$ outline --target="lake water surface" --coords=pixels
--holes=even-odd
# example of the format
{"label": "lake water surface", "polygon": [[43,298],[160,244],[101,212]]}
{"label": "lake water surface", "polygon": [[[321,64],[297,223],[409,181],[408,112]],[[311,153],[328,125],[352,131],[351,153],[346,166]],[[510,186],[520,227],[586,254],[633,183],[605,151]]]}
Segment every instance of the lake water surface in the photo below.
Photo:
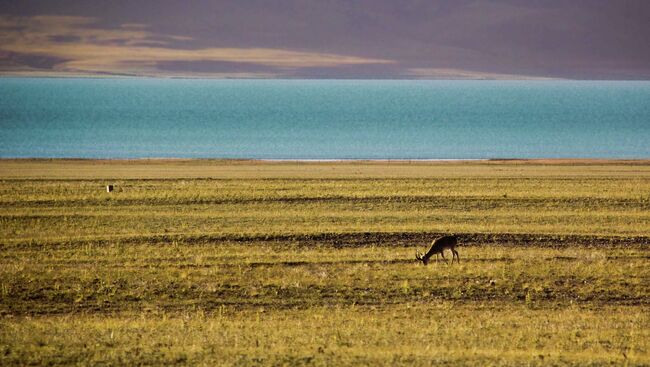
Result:
{"label": "lake water surface", "polygon": [[21,78],[1,78],[0,83],[0,157],[57,157],[112,158],[173,157],[285,159],[444,159],[570,157],[595,158],[650,158],[650,82],[608,81],[457,81],[257,80],[87,79]]}

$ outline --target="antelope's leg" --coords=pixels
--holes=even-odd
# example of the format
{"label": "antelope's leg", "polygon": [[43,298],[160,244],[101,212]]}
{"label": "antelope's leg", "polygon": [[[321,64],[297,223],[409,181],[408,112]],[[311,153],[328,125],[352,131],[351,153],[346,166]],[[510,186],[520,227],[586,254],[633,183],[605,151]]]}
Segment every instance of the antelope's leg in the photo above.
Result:
{"label": "antelope's leg", "polygon": [[453,254],[457,259],[458,264],[460,260],[459,256],[459,253],[454,249],[452,249]]}
{"label": "antelope's leg", "polygon": [[440,254],[445,263],[447,263],[446,259],[444,255],[444,250],[440,252]]}

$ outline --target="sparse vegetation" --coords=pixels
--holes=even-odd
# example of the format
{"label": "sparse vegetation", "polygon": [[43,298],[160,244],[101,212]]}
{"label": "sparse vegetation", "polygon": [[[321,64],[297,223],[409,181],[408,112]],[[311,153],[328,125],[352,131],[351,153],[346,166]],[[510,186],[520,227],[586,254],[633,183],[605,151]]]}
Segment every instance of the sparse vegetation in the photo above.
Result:
{"label": "sparse vegetation", "polygon": [[[644,365],[650,362],[650,166],[642,164],[589,165],[495,164],[264,163],[204,161],[170,162],[0,161],[0,365],[48,364],[329,365],[487,365],[606,365],[615,364]],[[436,235],[453,232],[459,235],[461,262],[452,266],[433,263],[426,268],[414,260],[415,247],[424,251]],[[106,193],[105,183],[115,183],[116,192]]]}

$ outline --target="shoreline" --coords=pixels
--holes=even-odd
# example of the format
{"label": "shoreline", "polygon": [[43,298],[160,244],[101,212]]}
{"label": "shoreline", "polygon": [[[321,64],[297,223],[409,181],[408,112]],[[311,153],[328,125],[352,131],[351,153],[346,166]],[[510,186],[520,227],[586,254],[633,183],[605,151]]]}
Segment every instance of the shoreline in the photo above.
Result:
{"label": "shoreline", "polygon": [[458,163],[475,164],[525,164],[564,165],[570,164],[591,165],[614,164],[634,164],[645,165],[650,164],[650,158],[420,158],[413,159],[403,158],[382,158],[378,159],[358,158],[322,158],[310,159],[274,158],[184,158],[167,157],[137,158],[75,158],[71,157],[57,158],[43,158],[39,157],[21,158],[0,158],[0,162],[19,162],[23,163],[34,162],[42,163],[47,162],[56,162],[61,163],[72,162],[95,163],[107,164],[114,163],[187,163],[198,162],[202,163],[265,164],[299,163],[310,164],[328,163],[405,164],[421,163],[426,164],[454,164]]}

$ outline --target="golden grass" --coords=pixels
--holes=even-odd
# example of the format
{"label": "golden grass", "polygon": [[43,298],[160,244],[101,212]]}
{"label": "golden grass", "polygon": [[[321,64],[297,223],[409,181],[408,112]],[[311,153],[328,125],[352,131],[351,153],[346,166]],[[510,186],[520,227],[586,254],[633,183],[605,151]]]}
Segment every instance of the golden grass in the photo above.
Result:
{"label": "golden grass", "polygon": [[650,176],[650,160],[534,160],[437,162],[401,161],[294,162],[275,162],[224,160],[151,159],[133,160],[82,160],[78,159],[58,160],[34,159],[0,159],[0,179],[130,179],[229,178],[233,179],[250,178],[422,178],[449,177],[533,177],[556,176],[574,177],[587,176],[608,176],[646,177]]}
{"label": "golden grass", "polygon": [[[613,364],[644,365],[650,363],[650,251],[650,166],[641,162],[559,162],[367,163],[275,163],[212,161],[76,161],[6,160],[0,162],[0,365],[49,364],[329,365],[609,365]],[[415,248],[423,249],[436,234],[459,233],[461,264],[421,266],[414,261]],[[117,185],[110,195],[103,190],[106,183]]]}
{"label": "golden grass", "polygon": [[47,361],[57,364],[87,364],[290,365],[429,365],[433,364],[478,365],[642,365],[649,363],[648,352],[650,336],[647,313],[633,307],[603,307],[597,310],[585,309],[576,306],[558,310],[538,310],[516,305],[464,304],[444,301],[413,305],[396,305],[378,308],[352,306],[340,307],[316,307],[305,310],[267,310],[233,311],[227,307],[213,313],[189,311],[178,314],[132,314],[116,316],[83,315],[42,317],[6,320],[0,328],[2,361],[7,364],[40,364]]}

